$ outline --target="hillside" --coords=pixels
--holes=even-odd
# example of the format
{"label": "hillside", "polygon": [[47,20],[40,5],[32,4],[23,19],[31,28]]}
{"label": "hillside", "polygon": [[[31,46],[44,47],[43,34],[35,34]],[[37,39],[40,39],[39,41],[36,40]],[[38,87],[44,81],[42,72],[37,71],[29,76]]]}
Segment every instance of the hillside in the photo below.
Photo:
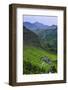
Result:
{"label": "hillside", "polygon": [[23,29],[23,39],[24,45],[29,45],[27,44],[39,47],[40,45],[39,39],[37,35],[35,33],[28,29],[24,26]]}
{"label": "hillside", "polygon": [[52,52],[57,53],[57,28],[53,29],[49,29],[42,31],[41,31],[38,33],[37,33],[39,37],[41,46],[45,49],[50,50]]}
{"label": "hillside", "polygon": [[[42,47],[42,48],[50,51],[55,53],[57,53],[57,26],[56,25],[48,26],[47,25],[43,25],[43,24],[36,22],[32,24],[32,23],[29,23],[29,22],[24,22],[24,26],[25,26],[25,28],[27,28],[32,33],[33,33],[32,36],[29,38],[30,41],[31,39],[33,40],[34,39],[36,40],[35,43],[40,43],[39,45],[40,45],[40,47]],[[45,28],[43,29],[43,28]],[[29,36],[30,36],[30,35]],[[34,37],[33,36],[34,36]],[[34,42],[34,41],[33,42]]]}
{"label": "hillside", "polygon": [[[53,25],[52,26],[48,26],[48,28],[43,30],[39,28],[40,29],[34,29],[40,26],[41,27],[43,27],[43,24],[39,23],[36,22],[36,24],[35,22],[32,29],[26,28],[28,27],[24,25],[23,28],[23,46],[24,44],[23,51],[23,74],[36,74],[51,73],[57,73],[57,26]],[[31,24],[32,23],[28,23],[29,24],[28,26],[32,27]],[[39,25],[36,27],[34,26]]]}
{"label": "hillside", "polygon": [[40,29],[44,30],[48,28],[48,25],[44,25],[44,24],[38,22],[32,23],[28,22],[24,22],[24,26],[30,30],[34,31],[39,29],[40,31]]}
{"label": "hillside", "polygon": [[[37,74],[50,73],[57,73],[57,58],[56,54],[51,53],[40,48],[39,48],[32,46],[27,45],[24,49],[24,54],[23,67],[23,74]],[[41,59],[45,57],[47,57],[50,61],[52,63],[48,64],[50,63],[44,61],[44,60]]]}

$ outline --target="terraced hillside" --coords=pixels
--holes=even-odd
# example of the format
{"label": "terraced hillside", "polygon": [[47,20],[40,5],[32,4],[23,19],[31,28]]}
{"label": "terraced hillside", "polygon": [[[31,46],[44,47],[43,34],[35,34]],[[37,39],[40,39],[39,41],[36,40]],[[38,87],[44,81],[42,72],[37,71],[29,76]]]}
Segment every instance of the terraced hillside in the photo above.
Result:
{"label": "terraced hillside", "polygon": [[[35,74],[50,73],[56,73],[57,71],[57,54],[53,52],[55,52],[55,50],[53,50],[52,51],[51,53],[51,48],[50,51],[49,49],[47,49],[51,47],[46,47],[48,45],[43,43],[45,42],[41,41],[42,40],[41,35],[43,34],[45,35],[43,36],[48,35],[47,37],[48,37],[50,36],[51,39],[51,37],[49,33],[48,34],[44,34],[44,33],[39,34],[39,35],[34,32],[32,32],[32,31],[28,29],[24,26],[23,29],[23,41],[24,45],[23,49],[24,47],[23,54],[23,60],[24,58],[23,63],[23,74]],[[47,41],[45,37],[44,41],[47,42],[48,40],[48,43],[50,39],[48,38],[48,39]],[[54,37],[52,33],[53,39]],[[56,45],[56,44],[52,44],[55,45]],[[40,38],[39,37],[40,34]],[[54,41],[52,42],[54,43]],[[54,48],[56,48],[55,46]],[[53,46],[52,48],[53,49]]]}

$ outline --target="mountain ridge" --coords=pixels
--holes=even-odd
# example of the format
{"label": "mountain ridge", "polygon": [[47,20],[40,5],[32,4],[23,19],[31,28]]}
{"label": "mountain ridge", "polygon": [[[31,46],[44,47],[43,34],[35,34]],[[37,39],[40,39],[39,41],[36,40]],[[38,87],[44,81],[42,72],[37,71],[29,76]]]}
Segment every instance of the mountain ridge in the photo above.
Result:
{"label": "mountain ridge", "polygon": [[[26,29],[23,29],[23,30],[26,30],[27,29],[27,33],[28,31],[32,31],[30,32],[31,33],[31,38],[26,37],[27,39],[31,40],[32,37],[32,41],[31,42],[33,42],[33,44],[37,43],[37,45],[40,45],[40,47],[42,47],[43,49],[46,49],[54,52],[57,53],[57,25],[51,25],[51,26],[49,26],[48,28],[43,30],[39,28],[39,29],[35,29],[37,24],[38,25],[39,23],[37,22],[33,24],[31,24],[31,23],[27,22],[27,24],[22,27],[25,27]],[[30,34],[27,35],[25,35],[30,37]],[[34,38],[35,38],[35,43],[34,43],[33,39],[34,40]],[[30,26],[30,28],[26,26]],[[35,30],[32,30],[32,29],[35,29]],[[41,26],[42,24],[40,24]],[[33,28],[31,29],[31,28]],[[27,25],[28,24],[28,25]],[[35,24],[35,25],[34,24]],[[36,38],[35,37],[36,37]],[[38,39],[37,39],[38,38]],[[37,39],[37,40],[36,39]],[[38,42],[38,43],[37,43]]]}
{"label": "mountain ridge", "polygon": [[36,30],[40,30],[38,29],[42,30],[40,29],[44,30],[49,29],[53,29],[57,28],[57,25],[50,25],[52,26],[47,25],[37,22],[32,23],[30,22],[24,22],[23,25],[28,29],[35,31]]}

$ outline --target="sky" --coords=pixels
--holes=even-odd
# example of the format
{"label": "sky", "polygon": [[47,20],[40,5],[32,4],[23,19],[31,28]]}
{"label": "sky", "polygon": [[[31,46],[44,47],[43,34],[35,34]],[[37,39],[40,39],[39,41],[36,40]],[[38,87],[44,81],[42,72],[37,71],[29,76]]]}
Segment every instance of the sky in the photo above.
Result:
{"label": "sky", "polygon": [[28,22],[33,23],[37,22],[42,23],[42,24],[51,26],[52,25],[57,25],[57,16],[43,16],[31,15],[24,15],[23,18],[24,18],[24,22]]}

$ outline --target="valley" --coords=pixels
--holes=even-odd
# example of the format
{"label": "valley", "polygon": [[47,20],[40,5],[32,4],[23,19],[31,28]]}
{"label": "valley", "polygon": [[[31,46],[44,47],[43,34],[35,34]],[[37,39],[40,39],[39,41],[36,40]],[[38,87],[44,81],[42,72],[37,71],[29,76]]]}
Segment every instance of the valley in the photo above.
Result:
{"label": "valley", "polygon": [[[57,26],[55,25],[50,26],[39,24],[41,23],[36,22],[34,26],[32,23],[32,25],[29,23],[25,23],[23,27],[23,44],[24,42],[23,49],[23,74],[37,74],[52,73],[57,73]],[[38,24],[38,27],[35,26]],[[41,26],[41,30],[40,28]]]}

